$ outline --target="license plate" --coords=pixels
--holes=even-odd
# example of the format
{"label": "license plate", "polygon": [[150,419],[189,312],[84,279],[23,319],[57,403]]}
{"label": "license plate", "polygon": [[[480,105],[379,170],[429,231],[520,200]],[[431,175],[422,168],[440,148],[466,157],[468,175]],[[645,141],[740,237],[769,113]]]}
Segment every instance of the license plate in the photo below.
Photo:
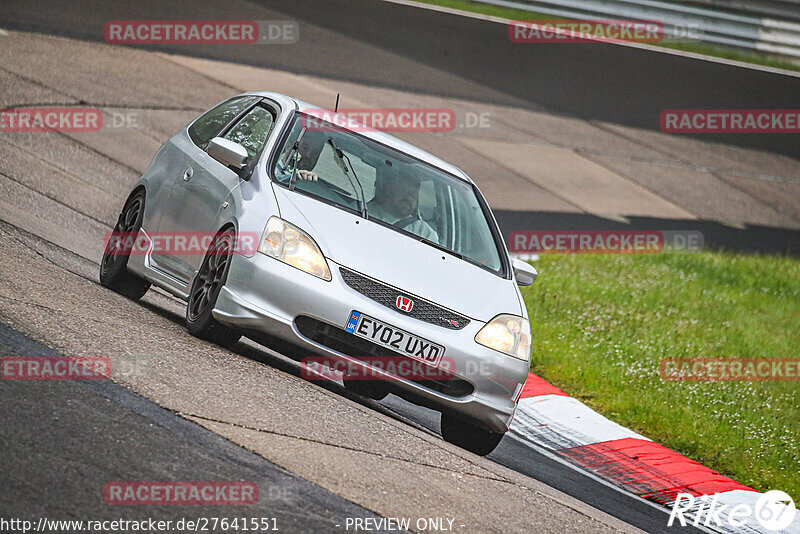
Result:
{"label": "license plate", "polygon": [[445,351],[444,347],[376,319],[357,311],[352,311],[345,328],[347,332],[366,339],[417,360],[432,366],[438,365]]}

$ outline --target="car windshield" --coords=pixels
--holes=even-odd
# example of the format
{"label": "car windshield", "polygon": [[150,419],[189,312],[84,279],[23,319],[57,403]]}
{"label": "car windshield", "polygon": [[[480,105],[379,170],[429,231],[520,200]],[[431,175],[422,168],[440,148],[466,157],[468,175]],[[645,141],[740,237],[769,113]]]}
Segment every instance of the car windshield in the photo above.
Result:
{"label": "car windshield", "polygon": [[470,184],[419,160],[353,132],[304,114],[298,114],[273,168],[273,175],[279,183],[289,186],[292,181],[294,190],[323,200],[345,209],[362,212],[362,188],[369,219],[411,236],[496,273],[502,273],[500,254],[485,213],[477,196],[477,190]]}

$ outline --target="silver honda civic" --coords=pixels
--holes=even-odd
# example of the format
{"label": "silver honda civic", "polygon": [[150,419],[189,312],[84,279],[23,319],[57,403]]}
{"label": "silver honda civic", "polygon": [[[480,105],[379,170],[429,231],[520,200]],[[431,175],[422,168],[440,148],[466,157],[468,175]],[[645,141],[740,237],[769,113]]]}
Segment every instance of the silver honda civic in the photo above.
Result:
{"label": "silver honda civic", "polygon": [[338,377],[351,392],[379,400],[391,393],[442,412],[441,428],[444,439],[482,455],[491,452],[508,429],[529,369],[531,336],[528,316],[518,285],[531,285],[537,276],[533,266],[509,256],[493,214],[475,184],[461,170],[405,142],[331,112],[321,116],[312,105],[274,92],[250,92],[228,99],[204,113],[167,141],[129,195],[114,230],[107,235],[100,273],[101,284],[132,299],[140,299],[153,284],[187,301],[186,324],[191,334],[229,347],[243,335],[278,342],[286,354],[299,360],[304,377]]}

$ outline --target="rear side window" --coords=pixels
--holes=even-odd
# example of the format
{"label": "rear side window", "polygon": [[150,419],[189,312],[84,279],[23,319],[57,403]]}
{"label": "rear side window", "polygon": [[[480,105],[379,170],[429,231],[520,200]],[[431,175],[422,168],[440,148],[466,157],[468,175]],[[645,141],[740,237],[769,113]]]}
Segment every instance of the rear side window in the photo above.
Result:
{"label": "rear side window", "polygon": [[205,150],[210,140],[217,136],[236,116],[260,98],[256,96],[246,96],[244,97],[235,97],[220,104],[210,110],[201,116],[189,127],[188,132],[191,139],[199,148]]}

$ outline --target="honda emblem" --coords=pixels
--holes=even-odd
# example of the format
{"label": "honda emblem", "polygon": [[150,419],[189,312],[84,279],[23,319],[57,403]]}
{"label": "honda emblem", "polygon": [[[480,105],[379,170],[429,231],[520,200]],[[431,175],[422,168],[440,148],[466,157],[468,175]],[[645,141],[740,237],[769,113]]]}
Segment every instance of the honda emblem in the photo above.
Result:
{"label": "honda emblem", "polygon": [[397,308],[407,313],[411,311],[413,307],[413,301],[409,298],[402,296],[398,296],[395,303]]}

